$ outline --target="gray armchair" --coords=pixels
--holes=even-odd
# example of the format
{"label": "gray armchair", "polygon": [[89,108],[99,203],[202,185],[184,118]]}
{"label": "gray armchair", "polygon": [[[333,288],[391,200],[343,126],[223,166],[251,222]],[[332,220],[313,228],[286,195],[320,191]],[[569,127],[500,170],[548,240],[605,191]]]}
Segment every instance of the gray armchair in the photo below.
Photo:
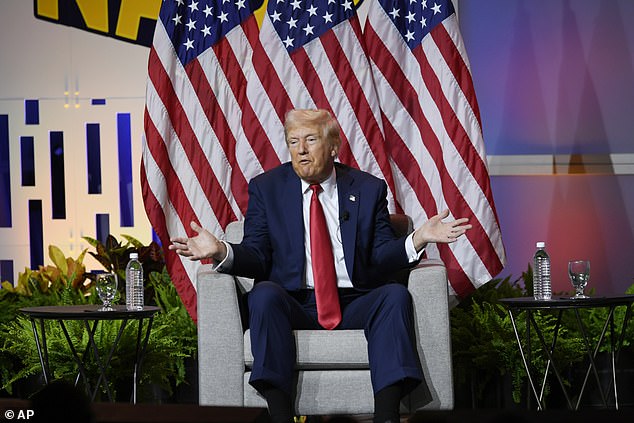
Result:
{"label": "gray armchair", "polygon": [[[199,382],[200,405],[256,407],[266,407],[266,402],[248,383],[252,361],[249,331],[243,324],[245,316],[241,310],[244,294],[251,289],[254,281],[214,272],[209,264],[200,267],[197,277]],[[297,415],[372,414],[374,405],[368,363],[367,344],[362,330],[299,330],[295,332],[297,346],[297,379],[295,405]],[[452,369],[446,269],[439,260],[424,260],[406,275],[408,288],[413,297],[418,350],[426,381],[402,401],[401,412],[412,413],[419,409],[453,409]],[[242,222],[233,222],[227,226],[226,237],[229,242],[240,242],[243,234]],[[411,232],[411,220],[405,216],[392,215],[392,222],[396,232]]]}

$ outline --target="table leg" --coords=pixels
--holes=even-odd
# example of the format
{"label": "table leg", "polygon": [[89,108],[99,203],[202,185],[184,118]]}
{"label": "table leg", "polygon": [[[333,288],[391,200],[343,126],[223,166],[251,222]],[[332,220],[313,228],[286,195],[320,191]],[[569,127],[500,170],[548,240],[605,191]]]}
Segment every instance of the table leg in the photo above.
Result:
{"label": "table leg", "polygon": [[542,410],[542,404],[534,383],[532,378],[530,368],[524,352],[515,320],[512,309],[508,310],[513,329],[515,334],[523,364],[525,368],[530,387],[533,393],[537,403],[538,410]]}
{"label": "table leg", "polygon": [[[618,361],[623,344],[625,337],[626,331],[630,320],[632,316],[632,304],[628,304],[626,310],[626,314],[623,321],[621,328],[621,333],[619,337],[618,348],[615,359],[618,363]],[[616,376],[616,372],[614,375],[614,389],[616,394],[617,387]]]}
{"label": "table leg", "polygon": [[[123,319],[122,321],[116,337],[110,349],[108,356],[106,360],[103,364],[104,368],[108,367],[111,361],[115,351],[117,347],[128,321],[128,319]],[[108,387],[109,383],[106,377],[104,372],[101,371],[95,386],[98,387],[103,381]],[[93,328],[94,328],[97,322],[95,321]]]}
{"label": "table leg", "polygon": [[[95,361],[97,364],[100,371],[100,376],[99,378],[100,382],[103,378],[103,383],[105,386],[107,395],[110,402],[114,402],[114,397],[110,389],[109,382],[106,375],[104,363],[102,362],[94,337],[94,333],[89,326],[88,321],[83,321],[89,334],[89,342],[92,347]],[[99,383],[95,385],[95,389],[93,393],[93,402],[100,385]],[[94,321],[93,328],[98,324],[98,321]]]}
{"label": "table leg", "polygon": [[[525,321],[526,335],[526,360],[528,363],[532,363],[532,348],[531,339],[530,320],[530,316],[532,312],[529,308],[525,313],[525,317],[526,323]],[[529,390],[527,388],[527,406],[530,410],[531,406],[531,398]],[[536,398],[538,405],[541,405],[541,401],[539,397]],[[533,391],[535,388],[533,386]],[[528,369],[527,372],[528,375]]]}
{"label": "table leg", "polygon": [[[559,331],[561,323],[562,313],[563,315],[563,310],[559,310],[556,325],[553,334],[553,339],[551,344],[550,351],[551,355],[553,354],[555,349]],[[546,369],[545,370],[540,393],[540,400],[542,400],[545,392],[546,383],[549,371],[551,366],[552,360],[549,358],[547,361]]]}
{"label": "table leg", "polygon": [[632,313],[632,305],[626,305],[626,312],[622,323],[621,324],[621,331],[617,341],[614,338],[615,329],[614,316],[613,314],[610,321],[611,331],[611,358],[612,372],[611,379],[607,386],[606,397],[611,385],[615,398],[615,408],[619,410],[618,395],[618,389],[616,377],[616,368],[625,337],[626,332]]}
{"label": "table leg", "polygon": [[[542,333],[533,316],[531,314],[531,323],[533,326],[543,348],[548,358],[548,364],[547,369],[551,368],[550,367],[550,363],[552,363],[552,368],[563,392],[565,398],[567,402],[569,409],[572,409],[572,403],[569,396],[562,378],[558,369],[557,369],[553,355],[546,342]],[[557,331],[559,327],[559,321],[561,317],[561,313],[558,318]],[[554,334],[553,349],[554,347],[554,343],[557,333]],[[545,381],[547,375],[545,373]]]}
{"label": "table leg", "polygon": [[[610,316],[610,354],[612,375],[613,386],[614,390],[615,406],[616,411],[619,409],[618,402],[618,395],[616,381],[616,372],[615,351],[614,328],[614,316],[612,313]],[[609,390],[609,384],[608,387]]]}
{"label": "table leg", "polygon": [[[90,343],[87,343],[83,353],[82,352],[81,358],[82,362],[85,362],[86,357],[89,352],[91,347]],[[79,382],[79,379],[81,375],[81,371],[78,371],[78,373],[75,379],[75,386],[77,386]],[[96,325],[93,325],[92,330],[92,335],[93,337],[96,330]],[[97,383],[98,387],[99,383]],[[94,395],[93,398],[94,400]]]}
{"label": "table leg", "polygon": [[84,382],[86,388],[86,392],[90,395],[92,395],[92,389],[88,380],[87,373],[83,361],[79,356],[76,350],[65,325],[62,320],[57,320],[64,334],[70,349],[75,360],[78,366],[79,371]]}
{"label": "table leg", "polygon": [[35,320],[34,318],[30,318],[32,329],[41,366],[45,384],[49,384],[50,373],[48,357],[48,353],[46,344],[45,331],[43,319],[40,319],[41,330],[42,336],[42,344],[40,344],[40,341]]}
{"label": "table leg", "polygon": [[143,322],[144,319],[139,319],[139,324],[137,334],[136,352],[134,369],[133,378],[133,388],[132,403],[136,404],[137,400],[137,387],[141,372],[142,361],[144,356],[149,339],[151,328],[153,321],[153,317],[149,317],[144,339],[142,343],[141,342]]}
{"label": "table leg", "polygon": [[596,356],[602,343],[609,324],[610,318],[613,314],[615,306],[609,308],[609,313],[601,333],[593,352],[589,337],[580,317],[578,309],[574,309],[575,314],[580,332],[588,350],[589,365],[580,391],[577,403],[577,410],[581,401],[590,373],[593,372],[598,386],[602,401],[605,407],[608,408],[607,401],[600,379],[595,361]]}

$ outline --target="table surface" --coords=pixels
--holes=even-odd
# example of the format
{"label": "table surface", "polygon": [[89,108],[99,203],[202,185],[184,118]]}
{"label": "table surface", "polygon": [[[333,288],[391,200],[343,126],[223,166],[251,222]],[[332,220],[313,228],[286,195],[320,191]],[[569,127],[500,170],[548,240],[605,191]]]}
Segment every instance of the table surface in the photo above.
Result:
{"label": "table surface", "polygon": [[85,305],[44,306],[21,308],[20,311],[32,318],[75,320],[110,320],[133,319],[140,319],[150,317],[161,309],[155,306],[144,306],[143,310],[127,310],[125,305],[112,305],[113,311],[97,311],[103,306],[96,304],[89,304]]}
{"label": "table surface", "polygon": [[498,300],[503,304],[510,308],[527,309],[542,309],[565,308],[582,308],[605,307],[624,305],[628,305],[634,303],[634,295],[619,295],[617,296],[600,296],[577,299],[573,299],[569,297],[554,297],[549,300],[537,300],[532,297],[527,297],[505,298]]}

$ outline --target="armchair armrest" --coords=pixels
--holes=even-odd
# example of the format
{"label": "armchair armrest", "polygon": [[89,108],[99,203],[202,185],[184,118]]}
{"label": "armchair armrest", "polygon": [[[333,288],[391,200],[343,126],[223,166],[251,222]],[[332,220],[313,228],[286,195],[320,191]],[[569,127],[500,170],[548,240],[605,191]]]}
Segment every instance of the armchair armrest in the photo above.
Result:
{"label": "armchair armrest", "polygon": [[[428,389],[431,396],[431,403],[427,404],[425,408],[453,409],[453,394],[452,367],[450,327],[448,304],[448,290],[446,269],[442,261],[435,259],[422,260],[410,273],[408,281],[408,289],[413,297],[417,343],[424,373],[429,383]],[[412,410],[419,408],[424,404],[412,404]]]}
{"label": "armchair armrest", "polygon": [[243,331],[240,314],[236,282],[233,276],[214,272],[211,265],[202,265],[197,272],[197,305],[198,339],[199,377],[199,396],[201,405],[235,406],[243,406],[244,377],[244,350]]}

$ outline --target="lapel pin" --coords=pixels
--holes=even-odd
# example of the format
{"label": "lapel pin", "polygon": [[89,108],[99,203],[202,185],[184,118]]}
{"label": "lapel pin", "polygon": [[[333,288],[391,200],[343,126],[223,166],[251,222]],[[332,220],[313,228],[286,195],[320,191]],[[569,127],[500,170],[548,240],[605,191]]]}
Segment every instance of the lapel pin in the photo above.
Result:
{"label": "lapel pin", "polygon": [[350,195],[349,198],[350,201],[354,202],[356,201],[356,197],[354,195]]}

